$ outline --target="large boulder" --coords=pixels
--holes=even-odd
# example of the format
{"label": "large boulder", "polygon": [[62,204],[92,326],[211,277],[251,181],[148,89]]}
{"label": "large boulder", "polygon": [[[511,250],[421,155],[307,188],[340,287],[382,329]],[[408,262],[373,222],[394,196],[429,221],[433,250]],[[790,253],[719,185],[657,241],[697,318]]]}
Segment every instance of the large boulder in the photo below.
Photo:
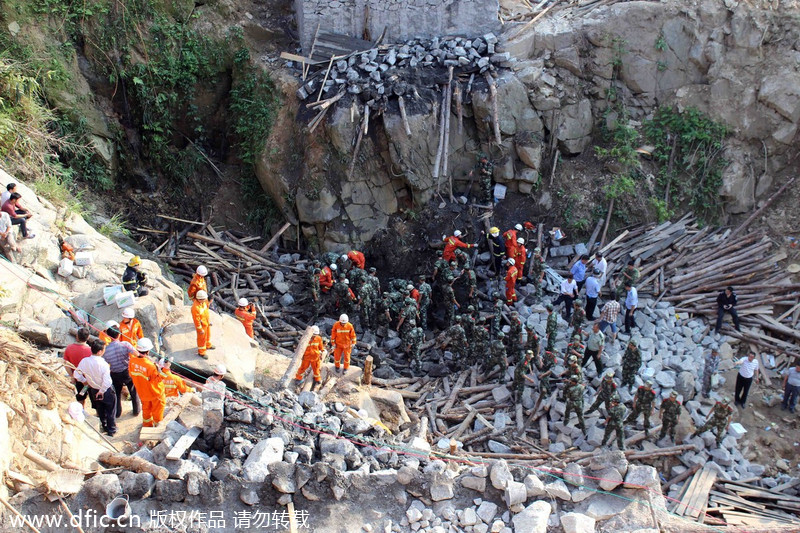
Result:
{"label": "large boulder", "polygon": [[[510,72],[506,72],[496,80],[498,104],[498,118],[501,134],[512,135],[522,131],[527,131],[538,133],[543,131],[543,124],[538,114],[532,107],[528,98],[527,89],[517,76]],[[477,125],[493,136],[493,124],[492,120],[493,110],[490,93],[488,87],[484,91],[474,91],[472,105]]]}
{"label": "large boulder", "polygon": [[588,99],[584,99],[575,104],[564,106],[559,117],[557,132],[557,137],[559,141],[559,146],[561,150],[568,154],[579,154],[591,144],[591,136],[593,125],[592,108]]}

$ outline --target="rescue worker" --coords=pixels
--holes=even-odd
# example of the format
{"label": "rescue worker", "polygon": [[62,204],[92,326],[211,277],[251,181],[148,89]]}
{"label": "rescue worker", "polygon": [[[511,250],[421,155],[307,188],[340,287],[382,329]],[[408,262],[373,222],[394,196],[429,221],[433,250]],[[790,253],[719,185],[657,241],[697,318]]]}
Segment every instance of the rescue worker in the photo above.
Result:
{"label": "rescue worker", "polygon": [[166,400],[164,379],[165,375],[148,356],[154,345],[148,338],[143,338],[138,341],[135,352],[129,362],[129,373],[139,396],[142,406],[143,427],[155,427],[162,421]]}
{"label": "rescue worker", "polygon": [[516,364],[514,372],[513,384],[512,387],[515,394],[515,401],[521,403],[525,385],[525,376],[531,372],[533,365],[533,352],[527,350],[522,359]]}
{"label": "rescue worker", "polygon": [[523,277],[525,272],[524,268],[527,260],[527,251],[524,245],[525,241],[523,238],[519,237],[517,240],[517,244],[514,250],[514,258],[518,268],[520,272],[520,277]]}
{"label": "rescue worker", "polygon": [[586,319],[586,314],[583,307],[583,303],[581,299],[577,299],[573,301],[573,311],[569,326],[573,328],[570,337],[578,336],[582,336],[582,327]]}
{"label": "rescue worker", "polygon": [[454,252],[455,259],[459,267],[460,268],[464,268],[468,269],[471,268],[471,262],[469,256],[466,252],[461,249],[456,248]]}
{"label": "rescue worker", "polygon": [[663,439],[668,433],[672,442],[675,442],[675,431],[681,412],[681,403],[677,400],[678,392],[673,390],[670,394],[670,397],[662,401],[660,409],[660,415],[662,423],[662,427],[659,440]]}
{"label": "rescue worker", "polygon": [[652,381],[648,380],[644,385],[639,387],[635,395],[631,412],[625,423],[630,424],[635,423],[639,415],[643,414],[643,421],[645,436],[649,438],[650,418],[654,405],[656,394],[652,389]]}
{"label": "rescue worker", "polygon": [[316,322],[322,307],[320,277],[321,270],[319,261],[315,260],[312,264],[308,271],[309,279],[309,286],[312,298],[312,322]]}
{"label": "rescue worker", "polygon": [[608,369],[605,373],[598,389],[596,399],[585,414],[587,415],[598,409],[602,403],[605,405],[607,412],[610,408],[612,399],[618,396],[617,385],[613,380],[614,376],[614,372],[612,369]]}
{"label": "rescue worker", "polygon": [[412,366],[416,366],[418,369],[421,365],[421,349],[424,339],[424,332],[422,328],[416,327],[411,330],[408,336],[408,344],[407,349]]}
{"label": "rescue worker", "polygon": [[331,344],[334,349],[334,360],[336,372],[340,372],[341,365],[343,365],[343,373],[349,369],[351,352],[357,341],[353,325],[349,321],[348,314],[342,314],[338,322],[334,323],[331,333]]}
{"label": "rescue worker", "polygon": [[122,277],[122,284],[126,291],[132,291],[138,296],[143,296],[148,294],[149,292],[146,286],[147,278],[145,273],[139,271],[138,268],[141,264],[141,258],[138,256],[133,256],[129,261]]}
{"label": "rescue worker", "polygon": [[487,362],[486,369],[487,374],[493,369],[495,365],[498,365],[500,369],[499,382],[502,383],[505,381],[505,376],[508,366],[505,345],[503,344],[504,334],[502,331],[497,334],[497,338],[491,342],[489,355],[490,356]]}
{"label": "rescue worker", "polygon": [[166,397],[177,397],[183,394],[191,393],[195,392],[195,389],[187,384],[185,380],[171,371],[171,359],[167,359],[164,363],[164,365],[161,370],[165,377],[163,379]]}
{"label": "rescue worker", "polygon": [[444,260],[442,250],[437,250],[436,252],[437,258],[434,264],[434,268],[433,272],[432,277],[434,284],[438,284],[441,282],[442,276],[445,271],[449,269],[449,261]]}
{"label": "rescue worker", "polygon": [[197,292],[202,291],[208,292],[207,282],[205,278],[208,274],[207,266],[199,265],[196,269],[196,271],[187,290],[187,293],[190,299],[195,300]]}
{"label": "rescue worker", "polygon": [[612,431],[616,433],[618,449],[624,450],[624,421],[625,409],[618,399],[613,399],[611,402],[611,406],[608,417],[606,419],[606,425],[603,438],[600,446],[605,446],[606,443],[611,435]]}
{"label": "rescue worker", "polygon": [[520,224],[516,224],[514,228],[510,229],[503,233],[503,237],[505,246],[506,255],[509,259],[514,257],[514,249],[516,248],[517,244],[518,235],[517,234],[518,231],[523,231],[523,226]]}
{"label": "rescue worker", "polygon": [[521,351],[523,326],[518,313],[515,311],[511,313],[509,318],[510,324],[510,329],[508,333],[508,354],[511,358],[512,363],[515,364],[521,359]]}
{"label": "rescue worker", "polygon": [[572,412],[577,415],[579,428],[585,433],[586,429],[583,411],[584,395],[585,386],[579,382],[575,375],[569,378],[565,393],[566,403],[565,412],[563,422],[567,426],[569,423]]}
{"label": "rescue worker", "polygon": [[109,334],[108,330],[113,328],[119,331],[119,323],[115,321],[111,320],[105,323],[105,330],[99,330],[97,336],[105,345],[109,345],[113,339]]}
{"label": "rescue worker", "polygon": [[255,304],[250,302],[245,298],[240,298],[238,301],[238,306],[235,312],[236,318],[243,324],[245,331],[250,338],[254,338],[254,333],[253,324],[256,318],[256,311]]}
{"label": "rescue worker", "polygon": [[454,324],[448,328],[446,332],[447,342],[446,346],[456,357],[457,361],[468,356],[468,346],[464,329],[461,323],[463,318],[459,315],[454,317]]}
{"label": "rescue worker", "polygon": [[705,423],[692,434],[692,437],[699,435],[707,430],[711,430],[715,434],[717,446],[720,446],[724,435],[730,424],[733,412],[733,410],[730,406],[730,398],[726,397],[720,401],[716,402]]}
{"label": "rescue worker", "polygon": [[467,293],[467,305],[474,307],[477,303],[477,276],[474,269],[470,268],[466,268],[463,273],[468,292]]}
{"label": "rescue worker", "polygon": [[546,351],[554,351],[557,337],[558,325],[558,314],[554,312],[554,307],[551,303],[546,305],[547,315],[546,327],[547,341]]}
{"label": "rescue worker", "polygon": [[441,296],[445,311],[445,327],[451,327],[454,315],[456,309],[460,307],[456,299],[453,284],[458,277],[456,270],[457,265],[454,261],[450,263],[450,268],[442,273]]}
{"label": "rescue worker", "polygon": [[319,285],[323,293],[328,293],[334,285],[333,276],[337,269],[336,263],[331,263],[330,265],[322,268],[319,275]]}
{"label": "rescue worker", "polygon": [[143,332],[142,327],[138,319],[135,318],[135,312],[133,307],[127,307],[122,310],[122,320],[117,327],[117,328],[120,333],[120,339],[135,345],[137,341],[143,337]]}
{"label": "rescue worker", "polygon": [[417,290],[419,295],[419,309],[420,325],[423,329],[427,329],[428,325],[428,315],[431,302],[432,290],[431,286],[427,283],[424,275],[420,275],[418,278],[418,286]]}
{"label": "rescue worker", "polygon": [[490,344],[489,340],[490,338],[489,330],[486,328],[485,319],[481,316],[476,323],[473,335],[473,340],[470,346],[470,364],[474,364],[482,360],[489,350]]}
{"label": "rescue worker", "polygon": [[514,259],[509,259],[507,260],[509,267],[505,275],[506,289],[506,303],[511,306],[517,299],[515,288],[516,282],[519,277],[519,270],[516,268]]}
{"label": "rescue worker", "polygon": [[505,258],[505,247],[503,239],[500,235],[500,230],[496,227],[492,227],[489,232],[488,239],[489,250],[492,258],[493,269],[496,275],[500,275],[502,271],[502,265]]}
{"label": "rescue worker", "polygon": [[539,372],[538,379],[539,377],[539,387],[540,393],[544,396],[549,396],[551,392],[551,384],[550,379],[554,368],[557,363],[555,354],[550,351],[545,351],[540,361],[537,365]]}
{"label": "rescue worker", "polygon": [[355,250],[351,250],[347,255],[347,257],[355,267],[364,270],[365,268],[365,257],[363,253],[359,251]]}
{"label": "rescue worker", "polygon": [[311,329],[312,335],[307,347],[304,352],[301,365],[296,374],[295,381],[299,385],[308,369],[311,368],[314,382],[312,386],[312,390],[321,383],[321,366],[325,351],[323,340],[320,334],[320,330],[318,326],[314,325]]}
{"label": "rescue worker", "polygon": [[541,254],[541,248],[534,248],[532,260],[530,266],[530,277],[532,282],[536,288],[535,296],[540,297],[542,296],[542,283],[545,271],[544,267],[545,265],[544,260]]}
{"label": "rescue worker", "polygon": [[196,298],[191,308],[191,312],[197,335],[198,356],[206,358],[206,351],[215,347],[211,344],[210,327],[210,316],[208,296],[206,291],[201,290],[196,293]]}
{"label": "rescue worker", "polygon": [[374,286],[370,283],[366,282],[361,285],[361,287],[358,293],[358,303],[362,327],[368,327],[371,329],[376,329],[375,302]]}
{"label": "rescue worker", "polygon": [[442,257],[447,262],[455,260],[455,250],[458,248],[464,248],[469,249],[478,245],[465,243],[460,238],[463,233],[459,230],[455,230],[452,236],[445,239],[445,246]]}

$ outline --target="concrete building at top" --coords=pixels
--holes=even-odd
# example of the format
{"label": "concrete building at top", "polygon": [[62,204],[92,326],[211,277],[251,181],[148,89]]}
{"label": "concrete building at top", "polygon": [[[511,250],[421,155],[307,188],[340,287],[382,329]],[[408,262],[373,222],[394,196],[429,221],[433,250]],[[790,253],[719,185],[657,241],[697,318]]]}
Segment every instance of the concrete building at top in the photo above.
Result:
{"label": "concrete building at top", "polygon": [[375,40],[386,30],[384,43],[396,42],[415,37],[431,38],[436,36],[459,35],[471,37],[481,35],[498,28],[499,0],[295,0],[295,9],[300,38],[304,52],[308,53],[318,25],[321,31],[344,34],[353,37]]}

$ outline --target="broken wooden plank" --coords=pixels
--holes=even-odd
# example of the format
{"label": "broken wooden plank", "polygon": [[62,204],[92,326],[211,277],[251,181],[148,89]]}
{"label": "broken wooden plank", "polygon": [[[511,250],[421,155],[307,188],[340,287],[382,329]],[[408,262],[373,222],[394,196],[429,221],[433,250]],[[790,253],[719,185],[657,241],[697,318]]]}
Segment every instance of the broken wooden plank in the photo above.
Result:
{"label": "broken wooden plank", "polygon": [[181,436],[166,456],[166,459],[171,460],[179,460],[183,455],[191,446],[202,432],[201,427],[194,427],[190,428],[188,432]]}

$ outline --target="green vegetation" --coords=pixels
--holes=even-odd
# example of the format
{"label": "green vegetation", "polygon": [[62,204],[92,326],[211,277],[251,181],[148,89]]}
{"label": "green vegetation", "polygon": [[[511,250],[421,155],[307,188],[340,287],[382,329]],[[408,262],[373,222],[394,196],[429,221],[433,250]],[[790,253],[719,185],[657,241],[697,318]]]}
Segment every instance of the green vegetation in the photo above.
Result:
{"label": "green vegetation", "polygon": [[98,230],[100,233],[110,238],[116,234],[120,234],[126,236],[130,236],[130,231],[127,227],[127,223],[121,213],[115,213],[112,217],[101,224]]}

